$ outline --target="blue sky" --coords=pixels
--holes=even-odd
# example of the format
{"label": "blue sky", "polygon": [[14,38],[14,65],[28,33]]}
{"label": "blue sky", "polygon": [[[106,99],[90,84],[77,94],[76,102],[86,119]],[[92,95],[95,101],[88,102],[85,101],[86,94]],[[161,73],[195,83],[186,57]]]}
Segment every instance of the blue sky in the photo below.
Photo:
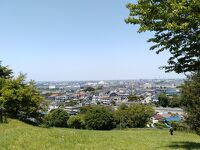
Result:
{"label": "blue sky", "polygon": [[153,43],[146,43],[147,39],[151,37],[153,33],[137,33],[138,26],[129,25],[125,24],[124,20],[129,13],[125,6],[130,1],[126,0],[39,0],[0,0],[0,58],[4,65],[9,65],[17,75],[19,72],[27,73],[28,79],[33,79],[37,81],[48,80],[60,81],[67,80],[99,80],[122,79],[161,78],[180,78],[184,76],[173,73],[165,73],[157,68],[160,66],[165,65],[169,54],[166,53],[158,55],[148,49]]}

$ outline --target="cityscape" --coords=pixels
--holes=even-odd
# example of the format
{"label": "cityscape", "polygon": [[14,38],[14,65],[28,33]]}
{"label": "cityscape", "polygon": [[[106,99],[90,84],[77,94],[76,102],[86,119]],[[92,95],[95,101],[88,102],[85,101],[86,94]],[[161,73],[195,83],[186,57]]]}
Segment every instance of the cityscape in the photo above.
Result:
{"label": "cityscape", "polygon": [[[65,110],[71,115],[76,115],[79,111],[81,107],[86,106],[96,105],[109,106],[116,110],[122,103],[127,105],[136,104],[134,103],[143,104],[151,104],[155,105],[159,101],[158,97],[161,93],[165,93],[167,96],[180,95],[180,85],[183,84],[184,79],[142,79],[138,80],[123,80],[89,81],[85,81],[51,82],[37,82],[36,87],[45,98],[48,103],[48,111],[59,108],[63,108]],[[154,107],[155,111],[159,113],[166,114],[170,112],[174,114],[178,113],[179,115],[183,115],[182,109],[178,108],[172,108],[168,109],[164,108]],[[129,95],[134,95],[138,98],[133,101],[128,98]]]}

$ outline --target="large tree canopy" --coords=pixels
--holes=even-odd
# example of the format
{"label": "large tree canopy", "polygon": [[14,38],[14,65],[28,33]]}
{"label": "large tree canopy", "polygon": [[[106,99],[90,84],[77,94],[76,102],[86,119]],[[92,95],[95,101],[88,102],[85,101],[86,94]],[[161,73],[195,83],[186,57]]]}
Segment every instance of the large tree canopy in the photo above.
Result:
{"label": "large tree canopy", "polygon": [[167,72],[174,71],[178,73],[189,72],[200,70],[200,0],[139,0],[136,4],[131,3],[127,4],[127,7],[130,11],[129,17],[125,19],[126,24],[127,23],[140,25],[138,32],[153,31],[154,37],[149,39],[148,42],[153,42],[156,44],[149,49],[156,50],[157,53],[168,50],[172,54],[168,60],[168,65],[162,67]]}
{"label": "large tree canopy", "polygon": [[25,82],[25,75],[21,74],[20,75],[16,77],[12,77],[12,70],[10,69],[6,66],[1,65],[1,60],[0,62],[0,122],[4,122],[2,120],[3,118],[6,114],[11,117],[18,118],[27,118],[34,117],[34,118],[38,117],[40,111],[42,111],[42,102],[43,100],[39,93],[36,89],[35,84],[33,81],[27,82]]}

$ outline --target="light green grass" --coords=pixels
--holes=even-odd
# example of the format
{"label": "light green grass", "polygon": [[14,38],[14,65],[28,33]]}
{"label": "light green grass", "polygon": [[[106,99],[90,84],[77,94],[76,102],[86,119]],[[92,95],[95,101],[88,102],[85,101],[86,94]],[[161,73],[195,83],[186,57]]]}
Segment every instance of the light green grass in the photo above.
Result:
{"label": "light green grass", "polygon": [[51,128],[47,129],[28,125],[16,120],[12,120],[7,124],[0,125],[0,150],[138,150],[153,150],[158,149],[162,150],[173,149],[186,149],[190,150],[195,149],[200,149],[200,136],[190,133],[179,132],[175,132],[173,136],[169,135],[168,130],[144,129],[133,129],[120,131],[120,130],[105,131],[75,130],[71,129]]}

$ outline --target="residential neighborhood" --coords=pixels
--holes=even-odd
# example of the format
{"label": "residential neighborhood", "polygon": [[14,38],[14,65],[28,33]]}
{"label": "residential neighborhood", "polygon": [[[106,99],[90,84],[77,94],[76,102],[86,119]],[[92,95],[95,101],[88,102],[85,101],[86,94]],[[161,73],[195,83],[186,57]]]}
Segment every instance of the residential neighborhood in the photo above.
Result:
{"label": "residential neighborhood", "polygon": [[[176,121],[183,119],[183,110],[180,108],[170,108],[156,107],[156,103],[159,101],[158,98],[159,94],[164,93],[168,96],[179,95],[180,93],[179,86],[183,83],[183,79],[166,79],[160,80],[158,79],[146,80],[135,80],[103,81],[84,81],[62,82],[37,82],[37,88],[40,92],[45,98],[48,103],[48,111],[51,111],[53,109],[60,108],[60,107],[67,111],[71,115],[76,115],[79,111],[81,107],[86,106],[97,105],[108,106],[115,110],[123,103],[127,105],[138,103],[146,105],[150,104],[155,105],[154,109],[156,114],[152,117],[152,123],[157,123],[161,119],[166,118],[164,119],[169,119]],[[130,100],[128,95],[132,95],[136,96],[136,100]],[[181,119],[174,118],[174,116],[175,116]]]}

